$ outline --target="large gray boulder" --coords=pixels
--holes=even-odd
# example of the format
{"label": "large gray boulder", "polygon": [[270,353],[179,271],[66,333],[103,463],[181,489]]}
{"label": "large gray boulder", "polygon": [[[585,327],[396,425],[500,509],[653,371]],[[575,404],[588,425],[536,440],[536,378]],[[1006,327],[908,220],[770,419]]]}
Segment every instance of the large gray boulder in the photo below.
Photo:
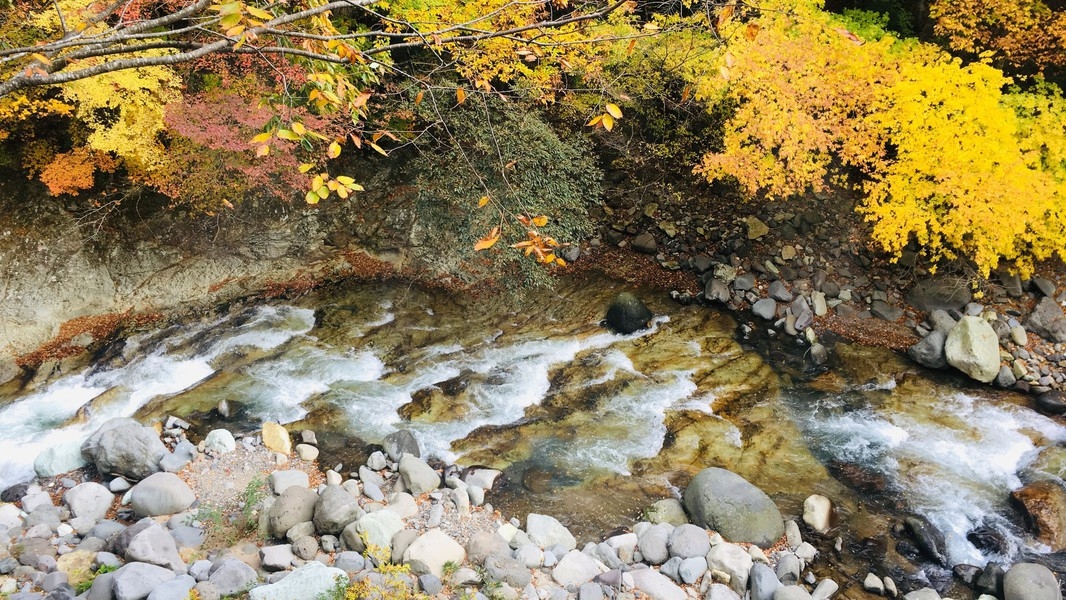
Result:
{"label": "large gray boulder", "polygon": [[558,544],[568,550],[572,550],[576,548],[577,543],[575,538],[568,529],[553,516],[532,513],[527,515],[526,532],[531,542],[537,545],[542,549]]}
{"label": "large gray boulder", "polygon": [[1018,563],[1010,567],[1004,577],[1003,584],[1004,600],[1062,600],[1061,590],[1055,575],[1045,566],[1032,563]]}
{"label": "large gray boulder", "polygon": [[983,319],[973,316],[963,316],[948,335],[944,346],[945,358],[949,364],[976,380],[986,383],[992,382],[999,373],[1000,363],[998,337],[989,323]]}
{"label": "large gray boulder", "polygon": [[916,362],[926,367],[937,369],[945,368],[948,364],[944,353],[944,349],[947,337],[943,332],[936,330],[931,332],[924,338],[915,344],[908,348],[907,353],[910,358]]}
{"label": "large gray boulder", "polygon": [[95,465],[100,474],[116,474],[131,480],[141,480],[161,470],[159,463],[167,451],[155,430],[145,426],[130,418],[116,418],[106,422],[84,442],[81,448],[82,454],[86,461]]}
{"label": "large gray boulder", "polygon": [[385,436],[382,443],[385,452],[392,461],[399,461],[403,454],[411,454],[417,457],[421,456],[420,446],[412,433],[404,428]]}
{"label": "large gray boulder", "polygon": [[277,499],[268,511],[268,523],[271,534],[277,538],[283,538],[290,528],[300,523],[313,521],[318,496],[314,491],[296,486],[292,486],[285,490]]}
{"label": "large gray boulder", "polygon": [[347,525],[359,519],[365,513],[354,496],[341,486],[337,485],[330,485],[325,488],[319,496],[314,511],[313,521],[317,532],[321,534],[339,535]]}
{"label": "large gray boulder", "polygon": [[466,557],[466,551],[460,544],[437,528],[433,528],[417,538],[403,553],[403,562],[410,565],[412,572],[416,574],[423,574],[430,573],[438,577],[443,577],[443,566],[450,562],[459,565],[463,563]]}
{"label": "large gray boulder", "polygon": [[605,320],[608,327],[621,334],[629,334],[647,327],[648,322],[653,318],[653,313],[645,306],[643,302],[632,294],[624,291],[612,301],[608,309]]}
{"label": "large gray boulder", "polygon": [[922,281],[915,285],[907,295],[907,300],[910,305],[920,310],[924,311],[960,309],[972,300],[968,282],[964,278],[942,277]]}
{"label": "large gray boulder", "polygon": [[103,485],[93,482],[84,482],[73,487],[64,494],[64,501],[74,517],[87,518],[96,521],[104,519],[114,499],[114,495]]}
{"label": "large gray boulder", "polygon": [[176,577],[175,573],[171,570],[155,565],[137,562],[133,562],[125,565],[114,572],[111,581],[111,592],[115,600],[143,600],[158,586]]}
{"label": "large gray boulder", "polygon": [[771,547],[784,533],[784,524],[780,511],[769,497],[761,490],[740,476],[727,470],[713,467],[699,472],[688,485],[684,494],[684,504],[694,524],[717,531],[729,541],[752,543],[762,547]]}
{"label": "large gray boulder", "polygon": [[347,585],[349,579],[347,574],[341,569],[324,565],[316,561],[310,561],[292,572],[280,581],[272,584],[252,588],[247,596],[252,600],[302,600],[323,597],[331,597],[331,591],[339,585]]}
{"label": "large gray boulder", "polygon": [[1027,330],[1040,336],[1046,340],[1058,343],[1066,342],[1066,317],[1061,306],[1054,299],[1043,297],[1036,305],[1025,324]]}
{"label": "large gray boulder", "polygon": [[399,460],[399,473],[405,487],[411,494],[415,496],[435,490],[440,486],[441,480],[440,475],[422,459],[412,454],[405,454]]}
{"label": "large gray boulder", "polygon": [[166,472],[160,472],[149,476],[132,488],[131,492],[131,502],[134,513],[140,516],[154,516],[174,514],[181,512],[189,508],[195,500],[195,494],[183,480],[175,474]]}
{"label": "large gray boulder", "polygon": [[35,473],[40,477],[49,477],[72,471],[83,467],[88,464],[82,454],[80,444],[74,443],[58,444],[45,449],[37,457],[34,462]]}
{"label": "large gray boulder", "polygon": [[164,527],[154,522],[150,522],[148,526],[131,536],[126,547],[125,558],[129,561],[148,563],[164,567],[179,572],[184,572],[186,567],[179,554],[175,541]]}
{"label": "large gray boulder", "polygon": [[222,596],[232,596],[250,589],[258,580],[258,576],[255,570],[247,564],[235,558],[224,558],[212,564],[208,581],[216,587]]}

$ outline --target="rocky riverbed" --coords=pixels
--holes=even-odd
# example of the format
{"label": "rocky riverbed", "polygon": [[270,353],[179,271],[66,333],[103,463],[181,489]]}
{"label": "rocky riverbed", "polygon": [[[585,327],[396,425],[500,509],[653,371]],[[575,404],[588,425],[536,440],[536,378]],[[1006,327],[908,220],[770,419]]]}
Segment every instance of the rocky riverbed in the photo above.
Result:
{"label": "rocky riverbed", "polygon": [[[318,453],[314,431],[289,432],[275,423],[238,438],[225,429],[212,430],[201,440],[189,440],[188,423],[169,417],[160,433],[129,418],[109,421],[82,446],[89,468],[8,488],[0,494],[0,594],[7,599],[175,600],[247,597],[256,600],[359,598],[601,599],[822,600],[878,595],[916,600],[937,600],[933,589],[900,590],[891,578],[869,573],[862,583],[816,576],[825,558],[803,536],[829,533],[834,509],[831,499],[813,493],[804,504],[802,521],[785,520],[771,498],[739,476],[713,467],[697,473],[680,498],[657,501],[631,529],[606,532],[597,539],[578,540],[555,517],[539,514],[504,517],[487,502],[500,472],[485,468],[464,468],[423,460],[418,442],[406,429],[394,433],[361,465],[336,465],[323,473],[313,466]],[[1009,600],[1062,600],[1053,572],[1038,564],[1020,563],[1005,569],[990,564],[986,569],[955,567],[975,597]]]}

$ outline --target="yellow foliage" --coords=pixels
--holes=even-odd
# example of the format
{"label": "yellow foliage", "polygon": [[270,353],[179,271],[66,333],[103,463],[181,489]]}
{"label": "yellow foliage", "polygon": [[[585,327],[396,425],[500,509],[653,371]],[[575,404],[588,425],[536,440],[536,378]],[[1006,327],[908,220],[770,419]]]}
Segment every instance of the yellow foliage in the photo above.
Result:
{"label": "yellow foliage", "polygon": [[1060,8],[1056,10],[1049,5],[1055,3],[1042,0],[935,0],[930,5],[930,13],[937,35],[944,37],[952,49],[975,54],[986,51],[1001,55],[1015,67],[1030,63],[1041,70],[1049,67],[1066,67],[1066,13]]}

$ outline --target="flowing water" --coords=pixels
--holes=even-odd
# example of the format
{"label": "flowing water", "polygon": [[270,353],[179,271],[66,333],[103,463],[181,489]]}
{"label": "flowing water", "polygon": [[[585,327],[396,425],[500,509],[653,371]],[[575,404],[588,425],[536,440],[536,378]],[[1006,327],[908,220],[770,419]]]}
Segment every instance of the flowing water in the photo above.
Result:
{"label": "flowing water", "polygon": [[[1062,478],[1064,425],[1032,411],[1017,397],[972,387],[957,379],[933,379],[884,351],[836,345],[833,372],[803,372],[801,348],[759,340],[739,341],[733,317],[698,307],[679,307],[651,292],[641,294],[658,316],[649,330],[628,336],[612,334],[597,324],[608,301],[624,287],[609,280],[570,281],[514,302],[456,295],[399,284],[363,284],[356,288],[323,290],[292,304],[266,304],[138,335],[102,354],[97,364],[31,391],[17,391],[0,400],[0,488],[32,477],[34,456],[49,446],[74,448],[107,418],[132,415],[151,421],[171,413],[213,426],[252,431],[265,419],[319,432],[326,468],[340,462],[350,468],[387,434],[399,428],[412,429],[427,454],[446,461],[493,466],[505,470],[504,487],[489,498],[509,516],[535,511],[555,514],[588,538],[633,521],[652,501],[678,494],[691,475],[706,466],[722,466],[738,472],[772,495],[786,515],[799,516],[805,496],[821,492],[834,500],[840,521],[833,533],[860,547],[874,540],[877,554],[892,555],[891,524],[906,515],[920,514],[945,533],[951,563],[982,564],[1042,548],[1024,532],[1007,494],[1033,477]],[[1001,555],[974,547],[966,535],[981,525],[1005,539]],[[238,408],[236,417],[219,425],[214,409],[222,399]]]}

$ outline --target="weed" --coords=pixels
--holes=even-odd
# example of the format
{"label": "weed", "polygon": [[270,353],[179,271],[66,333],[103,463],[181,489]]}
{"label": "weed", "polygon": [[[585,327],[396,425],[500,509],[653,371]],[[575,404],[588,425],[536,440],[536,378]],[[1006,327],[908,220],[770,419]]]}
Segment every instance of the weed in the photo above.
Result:
{"label": "weed", "polygon": [[459,564],[453,561],[447,561],[442,567],[442,579],[447,579],[451,577],[459,568]]}

